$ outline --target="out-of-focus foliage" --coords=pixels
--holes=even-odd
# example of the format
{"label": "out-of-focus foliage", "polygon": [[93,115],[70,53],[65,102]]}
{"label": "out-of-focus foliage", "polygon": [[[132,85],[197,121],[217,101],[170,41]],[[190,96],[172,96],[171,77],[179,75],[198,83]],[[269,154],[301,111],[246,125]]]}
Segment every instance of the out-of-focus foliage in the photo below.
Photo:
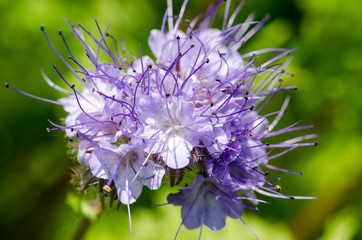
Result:
{"label": "out-of-focus foliage", "polygon": [[[319,134],[319,147],[300,149],[289,153],[282,158],[273,160],[277,166],[304,172],[303,177],[282,173],[271,173],[270,178],[281,176],[282,191],[289,194],[318,196],[317,200],[302,201],[298,200],[267,199],[271,204],[259,206],[261,212],[257,213],[247,211],[243,219],[263,239],[362,239],[362,194],[360,187],[362,172],[362,128],[360,124],[362,115],[362,23],[361,19],[362,5],[359,0],[256,0],[247,2],[238,20],[242,22],[250,11],[255,12],[258,20],[269,12],[271,20],[245,47],[244,51],[269,47],[299,47],[288,70],[296,76],[284,79],[287,84],[299,86],[299,91],[291,92],[292,100],[282,124],[287,125],[299,120],[304,124],[315,124],[313,131]],[[129,239],[128,220],[126,209],[115,210],[116,206],[101,213],[99,204],[91,200],[92,190],[83,195],[75,191],[70,184],[71,175],[70,171],[71,161],[66,153],[67,142],[61,132],[46,133],[47,119],[57,121],[66,115],[56,106],[28,98],[3,87],[0,91],[0,137],[0,239],[76,239],[79,235],[87,239]],[[88,30],[97,33],[93,17],[98,19],[103,30],[110,23],[109,33],[118,38],[123,38],[129,51],[139,56],[139,42],[144,54],[150,54],[147,44],[147,37],[151,29],[160,27],[166,4],[163,0],[154,1],[140,0],[71,1],[49,0],[2,0],[0,4],[0,63],[2,83],[8,82],[15,87],[45,98],[56,99],[62,96],[56,91],[51,89],[41,78],[40,69],[44,70],[50,78],[59,84],[61,81],[51,66],[56,63],[66,78],[71,79],[71,74],[51,50],[40,30],[40,25],[44,24],[51,39],[63,55],[68,56],[57,30],[61,28],[69,44],[76,55],[86,57],[79,43],[75,42],[62,17],[66,17],[73,23],[81,22]],[[155,192],[146,191],[137,203],[131,206],[133,223],[133,239],[173,239],[181,220],[179,208],[172,206],[151,207],[151,205],[164,203],[168,188]],[[213,232],[205,227],[203,231],[203,239],[255,239],[239,220],[228,219],[226,228],[218,232]],[[190,19],[207,8],[207,1],[191,1],[185,18]],[[178,239],[197,239],[199,230],[189,231],[182,228]],[[269,107],[278,109],[284,97],[281,93]],[[179,8],[183,1],[175,1],[175,9]]]}

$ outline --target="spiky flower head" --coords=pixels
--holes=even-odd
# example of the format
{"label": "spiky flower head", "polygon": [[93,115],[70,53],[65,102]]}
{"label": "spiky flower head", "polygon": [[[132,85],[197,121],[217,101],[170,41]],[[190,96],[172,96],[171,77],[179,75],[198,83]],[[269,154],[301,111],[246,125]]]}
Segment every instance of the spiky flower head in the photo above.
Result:
{"label": "spiky flower head", "polygon": [[[223,24],[221,29],[212,28],[212,23],[222,0],[217,1],[204,14],[187,23],[187,29],[179,29],[188,0],[184,1],[177,18],[173,16],[172,1],[168,0],[168,7],[160,30],[152,30],[148,42],[154,57],[144,56],[140,47],[140,57],[129,59],[111,51],[106,38],[112,37],[97,25],[102,38],[97,39],[81,25],[75,26],[68,22],[75,37],[82,43],[93,69],[85,69],[70,50],[69,61],[76,65],[76,70],[60,55],[49,39],[43,27],[43,31],[50,45],[79,80],[79,84],[72,84],[54,67],[69,89],[63,89],[56,85],[43,73],[45,79],[50,85],[69,96],[54,101],[42,99],[62,106],[68,114],[63,126],[50,122],[54,126],[51,130],[64,130],[76,149],[79,162],[100,182],[105,194],[116,192],[120,201],[128,206],[137,200],[144,185],[153,190],[158,189],[165,178],[172,186],[180,184],[185,173],[194,178],[192,185],[179,189],[178,193],[170,194],[167,199],[170,204],[182,205],[182,224],[191,229],[205,225],[214,231],[224,227],[226,216],[240,219],[244,208],[258,210],[243,202],[247,200],[254,204],[265,201],[257,199],[255,192],[269,196],[293,199],[306,197],[294,197],[280,193],[280,187],[265,177],[269,173],[264,169],[273,169],[300,174],[271,166],[269,161],[297,147],[316,144],[301,142],[313,138],[314,134],[270,144],[267,138],[288,132],[312,127],[293,125],[274,131],[286,108],[290,98],[287,97],[280,111],[264,114],[260,113],[278,92],[296,88],[282,85],[281,79],[290,60],[280,61],[294,51],[280,48],[264,49],[242,54],[242,45],[258,31],[267,19],[257,22],[250,15],[244,23],[233,24],[235,19],[242,6],[243,1],[229,17],[230,1],[226,1]],[[261,64],[255,64],[258,54],[274,53],[273,57]],[[97,47],[96,52],[86,43],[84,34],[89,35]],[[106,63],[99,58],[100,50],[107,54],[110,61]],[[276,148],[286,149],[272,155],[271,150]],[[272,121],[267,120],[274,116]]]}

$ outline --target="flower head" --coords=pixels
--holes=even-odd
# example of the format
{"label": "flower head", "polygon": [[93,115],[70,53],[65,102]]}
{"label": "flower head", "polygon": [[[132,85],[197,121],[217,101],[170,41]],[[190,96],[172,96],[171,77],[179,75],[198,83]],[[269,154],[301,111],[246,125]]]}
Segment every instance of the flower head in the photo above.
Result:
{"label": "flower head", "polygon": [[[270,165],[269,161],[300,146],[316,145],[316,143],[302,142],[317,136],[313,134],[275,143],[269,143],[267,138],[288,132],[312,127],[292,125],[273,131],[284,113],[289,101],[287,97],[280,111],[264,114],[260,113],[278,92],[296,89],[290,86],[282,87],[281,75],[285,74],[289,59],[281,63],[282,58],[295,51],[281,48],[264,49],[242,54],[240,50],[245,43],[265,23],[266,19],[259,22],[250,17],[242,24],[233,23],[244,2],[228,17],[230,0],[226,4],[222,29],[212,28],[212,22],[223,0],[218,0],[203,16],[187,22],[188,28],[184,30],[179,29],[188,0],[184,1],[177,19],[172,14],[172,1],[168,0],[168,8],[161,29],[151,31],[148,43],[155,58],[144,56],[130,59],[111,52],[106,40],[110,35],[97,24],[101,37],[97,39],[81,25],[77,27],[68,22],[76,38],[81,42],[94,69],[84,68],[71,51],[69,61],[77,66],[77,71],[60,55],[49,39],[43,27],[41,28],[50,45],[81,84],[72,84],[53,66],[69,89],[63,89],[56,85],[43,73],[44,78],[51,86],[68,95],[56,101],[43,99],[24,93],[37,99],[61,105],[68,114],[63,125],[49,122],[55,127],[47,130],[64,130],[78,151],[77,157],[82,166],[90,171],[100,182],[106,195],[114,189],[122,203],[129,205],[137,200],[144,185],[154,191],[161,186],[165,174],[169,172],[170,186],[178,185],[182,178],[175,183],[175,172],[185,172],[194,178],[193,184],[167,197],[168,203],[181,206],[182,224],[191,229],[206,226],[215,231],[224,227],[226,216],[241,219],[244,208],[258,210],[243,203],[247,200],[254,204],[265,201],[257,199],[255,192],[269,196],[292,199],[305,197],[294,197],[280,193],[280,188],[267,178],[267,168],[299,174]],[[275,55],[261,64],[256,64],[257,55],[271,52]],[[84,34],[90,35],[97,47],[96,52],[86,43]],[[99,51],[106,53],[110,62],[105,62],[99,59]],[[274,154],[270,151],[278,148],[287,149]],[[6,86],[23,93],[7,84]],[[274,115],[273,121],[267,120]]]}

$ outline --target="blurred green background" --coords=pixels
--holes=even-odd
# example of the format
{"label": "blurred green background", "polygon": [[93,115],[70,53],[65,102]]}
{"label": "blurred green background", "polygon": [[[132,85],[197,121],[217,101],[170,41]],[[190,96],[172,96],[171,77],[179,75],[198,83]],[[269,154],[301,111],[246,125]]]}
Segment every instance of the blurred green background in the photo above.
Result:
{"label": "blurred green background", "polygon": [[[238,19],[241,23],[250,12],[256,13],[256,20],[270,14],[272,20],[248,42],[242,52],[269,47],[299,47],[288,70],[296,75],[292,78],[286,78],[287,84],[298,86],[299,91],[290,93],[292,100],[280,126],[286,126],[300,119],[304,125],[314,124],[315,128],[307,133],[318,133],[319,147],[298,149],[272,162],[276,166],[303,172],[303,177],[282,173],[272,173],[270,178],[282,176],[281,185],[285,194],[317,196],[317,200],[290,200],[263,198],[271,203],[259,206],[259,214],[247,210],[243,218],[261,239],[302,239],[335,240],[362,239],[362,194],[360,185],[362,178],[362,128],[360,123],[362,115],[362,5],[359,0],[256,0],[247,2]],[[45,129],[50,126],[47,119],[57,122],[66,115],[60,107],[32,99],[2,87],[0,91],[0,239],[105,239],[129,239],[127,211],[123,206],[118,212],[111,208],[99,214],[97,204],[91,201],[92,190],[84,197],[72,188],[70,168],[71,162],[67,153],[67,142],[62,131],[47,133]],[[93,17],[97,18],[103,30],[110,23],[109,33],[118,38],[123,38],[129,51],[139,56],[138,43],[142,44],[143,54],[150,54],[147,44],[149,30],[160,27],[167,1],[128,0],[80,1],[60,0],[0,0],[1,33],[0,38],[0,76],[2,84],[8,82],[13,86],[38,96],[51,99],[63,96],[51,88],[42,80],[40,69],[44,70],[50,78],[57,83],[61,82],[51,65],[56,64],[68,79],[72,76],[48,45],[40,29],[43,24],[54,44],[64,56],[68,56],[57,31],[61,29],[76,55],[86,57],[80,45],[74,40],[62,16],[66,16],[73,23],[80,23],[97,35]],[[139,201],[131,206],[133,222],[133,239],[173,239],[181,220],[179,207],[171,206],[151,207],[152,204],[165,203],[169,188],[162,188],[156,192],[144,191]],[[205,227],[202,239],[255,239],[239,220],[227,219],[227,226],[219,232],[213,232]],[[184,19],[190,19],[206,9],[208,2],[191,0]],[[182,227],[178,239],[197,239],[199,230],[189,231]],[[270,108],[278,108],[286,95],[280,94]],[[175,14],[183,2],[175,0]],[[298,132],[285,137],[297,137]],[[232,2],[233,10],[238,2]]]}

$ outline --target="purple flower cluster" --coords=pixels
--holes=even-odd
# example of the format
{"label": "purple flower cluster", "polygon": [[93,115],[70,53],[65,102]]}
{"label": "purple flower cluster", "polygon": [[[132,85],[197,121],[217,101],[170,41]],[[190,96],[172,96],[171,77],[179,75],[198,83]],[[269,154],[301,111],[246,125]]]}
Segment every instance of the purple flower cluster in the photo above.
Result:
{"label": "purple flower cluster", "polygon": [[[108,193],[115,189],[121,202],[129,207],[140,195],[144,185],[153,190],[158,189],[163,181],[169,181],[171,186],[178,185],[182,179],[180,175],[187,174],[194,179],[192,185],[179,189],[179,193],[168,195],[168,203],[182,206],[182,225],[192,229],[205,225],[216,231],[224,227],[226,216],[240,219],[244,208],[258,209],[245,205],[244,199],[256,204],[263,201],[258,199],[254,192],[269,196],[294,199],[295,197],[282,194],[279,186],[272,183],[276,180],[266,180],[265,168],[291,172],[268,165],[269,161],[297,147],[315,145],[303,141],[316,137],[312,134],[277,143],[266,143],[267,138],[288,132],[312,127],[293,125],[273,131],[286,109],[290,98],[286,99],[280,111],[264,114],[259,113],[279,91],[292,90],[296,87],[282,87],[280,79],[290,61],[279,61],[294,51],[280,48],[266,49],[240,54],[239,50],[249,38],[259,30],[266,20],[256,22],[251,15],[244,23],[234,24],[235,18],[242,7],[243,1],[228,18],[230,1],[226,1],[222,30],[212,28],[212,22],[223,0],[218,1],[208,9],[204,15],[187,22],[186,32],[179,29],[188,0],[184,1],[178,17],[174,17],[172,11],[172,1],[168,0],[168,7],[161,30],[152,30],[148,42],[154,57],[143,56],[141,49],[139,58],[127,58],[111,51],[106,38],[114,38],[97,26],[102,38],[97,39],[81,25],[75,26],[69,23],[74,35],[83,45],[89,59],[94,66],[92,70],[84,68],[70,50],[69,62],[62,57],[51,43],[43,27],[43,31],[50,45],[79,80],[79,86],[71,83],[54,67],[69,89],[63,89],[56,85],[43,73],[45,80],[52,86],[68,96],[57,101],[43,100],[61,105],[68,114],[63,126],[50,122],[54,127],[48,130],[64,130],[77,149],[79,162],[97,178],[104,180],[103,191]],[[258,54],[275,53],[273,57],[258,66],[255,62]],[[94,50],[86,42],[84,34],[91,38],[98,47]],[[101,61],[99,55],[102,50],[109,58],[109,62]],[[271,150],[280,148],[285,149],[272,155]],[[266,118],[275,116],[271,123]],[[76,71],[70,64],[76,65]]]}

